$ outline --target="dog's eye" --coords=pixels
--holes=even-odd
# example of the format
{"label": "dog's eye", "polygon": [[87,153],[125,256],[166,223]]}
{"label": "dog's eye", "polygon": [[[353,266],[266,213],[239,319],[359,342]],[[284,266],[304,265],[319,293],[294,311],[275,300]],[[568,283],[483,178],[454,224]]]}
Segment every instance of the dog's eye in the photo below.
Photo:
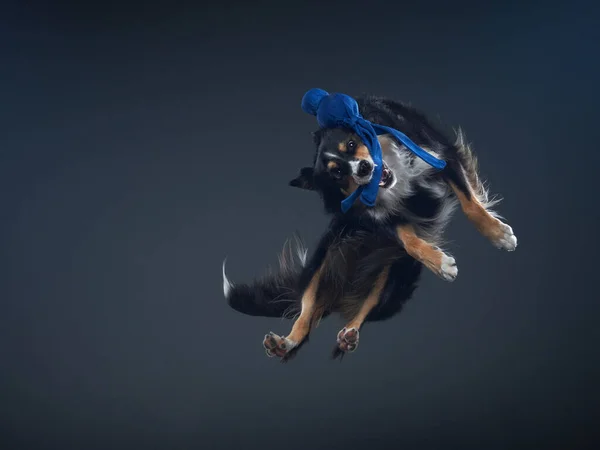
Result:
{"label": "dog's eye", "polygon": [[348,151],[352,151],[356,148],[356,144],[355,141],[351,140],[347,143],[347,147]]}
{"label": "dog's eye", "polygon": [[333,177],[334,178],[338,180],[342,178],[342,172],[340,168],[339,167],[335,167],[331,169],[330,172]]}

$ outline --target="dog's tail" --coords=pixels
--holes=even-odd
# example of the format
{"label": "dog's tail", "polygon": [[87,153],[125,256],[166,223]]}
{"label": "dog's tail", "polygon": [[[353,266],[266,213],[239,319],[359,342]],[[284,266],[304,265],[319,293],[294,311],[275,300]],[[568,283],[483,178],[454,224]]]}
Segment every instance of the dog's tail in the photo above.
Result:
{"label": "dog's tail", "polygon": [[237,311],[247,315],[269,317],[286,317],[291,318],[299,312],[300,298],[300,291],[299,286],[301,271],[306,263],[307,251],[299,238],[295,236],[293,244],[287,241],[279,258],[279,268],[275,271],[271,270],[261,277],[248,284],[234,284],[228,278],[225,271],[225,260],[223,264],[223,287],[224,295],[230,307]]}

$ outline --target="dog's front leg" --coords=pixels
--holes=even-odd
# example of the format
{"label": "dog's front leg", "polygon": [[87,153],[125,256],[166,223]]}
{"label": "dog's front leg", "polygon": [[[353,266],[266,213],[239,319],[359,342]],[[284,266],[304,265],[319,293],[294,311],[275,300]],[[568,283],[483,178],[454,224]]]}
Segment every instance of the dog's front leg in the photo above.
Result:
{"label": "dog's front leg", "polygon": [[446,254],[437,247],[434,246],[416,235],[414,228],[410,225],[401,225],[396,228],[397,235],[408,254],[425,265],[429,269],[446,281],[454,281],[458,273],[458,269],[454,258]]}
{"label": "dog's front leg", "polygon": [[472,185],[464,189],[459,188],[456,184],[450,182],[450,186],[460,202],[461,208],[464,213],[467,217],[474,225],[478,231],[498,248],[513,252],[517,246],[517,239],[511,226],[503,222],[492,214],[481,202],[475,194]]}

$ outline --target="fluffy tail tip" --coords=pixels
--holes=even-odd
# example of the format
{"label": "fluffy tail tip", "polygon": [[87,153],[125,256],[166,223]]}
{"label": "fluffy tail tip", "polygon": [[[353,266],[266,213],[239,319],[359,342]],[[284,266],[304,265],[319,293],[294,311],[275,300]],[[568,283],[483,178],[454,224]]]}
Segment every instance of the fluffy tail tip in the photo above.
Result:
{"label": "fluffy tail tip", "polygon": [[227,257],[226,256],[222,264],[223,289],[224,297],[228,298],[230,293],[234,286],[233,285],[229,280],[227,277],[225,268],[226,266]]}

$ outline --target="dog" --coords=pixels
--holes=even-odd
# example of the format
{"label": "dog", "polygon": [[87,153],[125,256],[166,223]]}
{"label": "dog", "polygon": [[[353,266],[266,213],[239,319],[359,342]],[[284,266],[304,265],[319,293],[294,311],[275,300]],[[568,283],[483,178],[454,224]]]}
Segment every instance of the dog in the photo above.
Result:
{"label": "dog", "polygon": [[311,330],[324,318],[333,313],[340,313],[347,325],[338,333],[332,356],[338,358],[357,350],[360,333],[365,323],[386,320],[398,314],[414,293],[424,267],[449,283],[455,279],[459,271],[455,259],[443,250],[443,232],[453,213],[459,207],[476,229],[496,247],[509,251],[516,250],[517,240],[512,228],[491,209],[500,201],[491,197],[478,172],[477,159],[461,130],[456,131],[456,139],[451,140],[432,125],[426,116],[412,107],[386,97],[367,96],[356,98],[360,114],[368,121],[397,129],[430,154],[447,162],[442,170],[435,169],[412,153],[391,135],[378,135],[382,151],[383,168],[375,206],[366,206],[357,201],[345,214],[341,209],[341,202],[359,187],[370,182],[373,175],[374,163],[366,146],[352,130],[344,128],[321,128],[313,133],[315,150],[312,166],[302,168],[297,176],[289,182],[290,186],[318,193],[331,220],[310,259],[301,241],[284,246],[278,271],[267,274],[249,284],[233,284],[227,277],[223,263],[223,292],[230,307],[246,315],[294,318],[292,330],[284,337],[271,332],[263,338],[263,346],[268,356],[278,358],[283,362],[290,360],[307,341]]}

